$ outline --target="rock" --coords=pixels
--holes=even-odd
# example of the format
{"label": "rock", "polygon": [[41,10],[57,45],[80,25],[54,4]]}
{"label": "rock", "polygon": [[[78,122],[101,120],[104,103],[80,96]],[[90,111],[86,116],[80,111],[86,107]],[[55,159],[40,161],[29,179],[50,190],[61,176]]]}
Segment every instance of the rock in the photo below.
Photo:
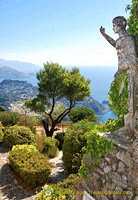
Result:
{"label": "rock", "polygon": [[122,152],[118,152],[116,155],[116,157],[124,163],[129,167],[132,167],[132,159],[129,153]]}
{"label": "rock", "polygon": [[112,183],[113,182],[119,187],[123,188],[127,188],[127,181],[122,179],[122,176],[119,174],[115,172],[113,172],[109,174],[111,179],[112,179]]}
{"label": "rock", "polygon": [[123,170],[125,166],[121,161],[119,161],[118,168],[118,172],[124,171]]}
{"label": "rock", "polygon": [[105,166],[107,167],[103,167],[105,168],[103,169],[105,173],[109,173],[111,171],[111,167],[109,166]]}

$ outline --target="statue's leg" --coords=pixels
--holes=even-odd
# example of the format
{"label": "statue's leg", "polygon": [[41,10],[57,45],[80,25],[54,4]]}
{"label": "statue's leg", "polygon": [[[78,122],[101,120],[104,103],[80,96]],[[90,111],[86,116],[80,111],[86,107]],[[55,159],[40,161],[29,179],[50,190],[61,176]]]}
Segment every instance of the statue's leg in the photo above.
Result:
{"label": "statue's leg", "polygon": [[136,86],[137,82],[136,84],[137,79],[136,78],[136,74],[134,70],[129,70],[131,71],[128,71],[128,98],[128,111],[129,111],[127,115],[124,116],[125,128],[129,130],[129,131],[133,131],[136,126],[136,120],[137,116],[135,115],[137,115],[136,108],[136,92],[137,88]]}

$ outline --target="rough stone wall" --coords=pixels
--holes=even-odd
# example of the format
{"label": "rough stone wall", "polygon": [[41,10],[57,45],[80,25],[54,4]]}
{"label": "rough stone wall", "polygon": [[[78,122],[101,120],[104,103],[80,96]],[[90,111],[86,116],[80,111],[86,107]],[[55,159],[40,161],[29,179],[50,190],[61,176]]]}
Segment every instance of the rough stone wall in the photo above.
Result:
{"label": "rough stone wall", "polygon": [[[137,180],[138,174],[138,140],[137,133],[135,130],[135,133],[126,133],[126,138],[119,137],[112,134],[109,134],[108,138],[107,139],[111,141],[111,140],[115,142],[113,151],[108,153],[102,158],[101,162],[97,167],[97,168],[92,171],[92,178],[88,179],[82,179],[81,183],[78,185],[78,194],[82,194],[80,192],[84,191],[85,190],[93,197],[97,200],[126,200],[137,199],[138,197],[136,194],[138,187],[138,178]],[[82,196],[78,195],[76,197],[77,200],[82,200],[83,198]],[[122,133],[124,136],[125,129],[122,129]]]}

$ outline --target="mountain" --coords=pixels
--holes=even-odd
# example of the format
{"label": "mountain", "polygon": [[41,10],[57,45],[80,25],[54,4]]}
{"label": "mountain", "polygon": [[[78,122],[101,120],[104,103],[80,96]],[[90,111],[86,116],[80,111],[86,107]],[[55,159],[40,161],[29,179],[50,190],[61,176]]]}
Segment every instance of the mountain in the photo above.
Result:
{"label": "mountain", "polygon": [[26,73],[20,72],[14,69],[7,66],[3,66],[5,67],[1,67],[0,70],[0,79],[22,79],[30,77],[30,75]]}
{"label": "mountain", "polygon": [[7,110],[8,109],[11,103],[19,101],[24,101],[24,100],[32,98],[36,96],[37,92],[37,87],[25,81],[11,80],[2,80],[4,81],[0,82],[0,106],[4,106]]}
{"label": "mountain", "polygon": [[6,66],[13,68],[16,70],[18,70],[22,71],[26,73],[38,72],[42,67],[41,66],[26,62],[22,62],[15,60],[10,60],[0,59],[0,68]]}
{"label": "mountain", "polygon": [[[36,86],[34,86],[26,81],[12,80],[2,80],[4,81],[0,82],[0,106],[3,106],[8,109],[9,108],[11,103],[19,101],[23,101],[27,99],[30,99],[36,96],[38,91]],[[87,107],[94,110],[95,112],[95,114],[100,115],[108,111],[106,107],[105,106],[101,104],[93,98],[89,96],[88,100],[82,101],[77,104],[76,107],[86,106]],[[61,101],[66,104],[68,107],[68,102],[65,98]]]}
{"label": "mountain", "polygon": [[[92,97],[90,95],[87,100],[78,102],[75,106],[75,108],[80,107],[88,107],[90,109],[94,110],[94,111],[96,115],[102,115],[104,113],[109,111],[109,108],[108,108],[102,104],[100,103]],[[67,99],[63,99],[62,101],[65,105],[69,106],[69,103],[65,100]]]}

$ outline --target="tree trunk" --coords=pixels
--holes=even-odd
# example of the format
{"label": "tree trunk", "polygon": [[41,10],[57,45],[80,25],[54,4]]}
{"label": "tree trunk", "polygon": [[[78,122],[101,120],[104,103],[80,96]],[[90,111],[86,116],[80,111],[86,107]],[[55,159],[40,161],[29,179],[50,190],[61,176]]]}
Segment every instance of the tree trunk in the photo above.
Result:
{"label": "tree trunk", "polygon": [[46,120],[42,120],[42,123],[47,137],[52,137],[55,130],[55,123],[53,123],[51,128],[49,131],[49,125],[47,121]]}
{"label": "tree trunk", "polygon": [[42,120],[43,128],[44,126],[45,133],[47,137],[52,137],[50,132],[49,129],[49,125],[46,120]]}

